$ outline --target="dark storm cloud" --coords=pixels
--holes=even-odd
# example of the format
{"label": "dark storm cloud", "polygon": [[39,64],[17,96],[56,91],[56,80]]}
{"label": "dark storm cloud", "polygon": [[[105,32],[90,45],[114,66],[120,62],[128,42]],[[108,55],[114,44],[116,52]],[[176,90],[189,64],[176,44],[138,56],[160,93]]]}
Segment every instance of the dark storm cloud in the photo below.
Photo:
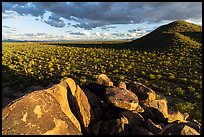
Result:
{"label": "dark storm cloud", "polygon": [[50,15],[47,21],[43,21],[46,23],[54,27],[62,28],[66,26],[65,25],[64,21],[59,18],[61,17],[55,14],[51,14],[51,17]]}
{"label": "dark storm cloud", "polygon": [[[47,11],[48,11],[59,17],[63,17],[64,19],[76,21],[75,27],[87,29],[92,29],[98,27],[102,27],[106,25],[121,24],[141,23],[146,21],[148,23],[157,23],[163,20],[174,20],[197,19],[202,19],[202,2],[71,2],[67,3],[61,2],[45,2],[21,3],[11,3],[13,2],[7,3],[3,2],[3,7],[2,12],[5,13],[5,11],[14,11],[21,15],[27,15],[29,14],[36,17],[41,16]],[[47,23],[55,27],[64,27],[63,21],[58,19],[51,19],[45,23]]]}
{"label": "dark storm cloud", "polygon": [[43,16],[44,12],[45,14],[45,9],[41,9],[35,4],[23,2],[3,2],[2,7],[2,12],[5,13],[7,12],[5,11],[13,11],[17,13],[22,16],[29,15],[31,15],[35,17]]}

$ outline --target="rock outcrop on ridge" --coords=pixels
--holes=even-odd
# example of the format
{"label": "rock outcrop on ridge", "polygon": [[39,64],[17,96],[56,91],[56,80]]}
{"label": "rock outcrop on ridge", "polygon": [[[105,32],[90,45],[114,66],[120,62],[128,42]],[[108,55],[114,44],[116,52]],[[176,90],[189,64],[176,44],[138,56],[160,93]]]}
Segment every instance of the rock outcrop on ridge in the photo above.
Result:
{"label": "rock outcrop on ridge", "polygon": [[[63,79],[60,83],[44,89],[40,88],[16,99],[7,105],[2,110],[2,134],[7,135],[78,135],[153,135],[201,135],[201,124],[196,121],[188,121],[189,114],[185,113],[183,114],[178,111],[172,111],[168,109],[167,101],[164,99],[156,99],[156,92],[139,82],[133,82],[127,83],[120,81],[118,85],[114,85],[112,81],[104,74],[100,74],[95,83],[90,83],[83,86],[76,85],[75,81],[71,78]],[[11,89],[7,88],[8,92],[12,92]],[[8,97],[10,94],[3,93]]]}

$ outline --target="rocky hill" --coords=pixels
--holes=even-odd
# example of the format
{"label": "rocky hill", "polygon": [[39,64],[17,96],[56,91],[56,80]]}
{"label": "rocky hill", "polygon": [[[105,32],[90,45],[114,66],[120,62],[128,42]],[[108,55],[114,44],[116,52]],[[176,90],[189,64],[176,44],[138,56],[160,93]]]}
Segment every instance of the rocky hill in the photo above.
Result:
{"label": "rocky hill", "polygon": [[157,98],[157,93],[143,84],[135,81],[127,83],[120,81],[116,84],[111,81],[105,74],[101,74],[97,78],[95,82],[87,83],[82,86],[76,85],[75,81],[70,78],[62,79],[59,84],[52,85],[47,88],[39,87],[33,91],[21,96],[7,105],[2,109],[2,134],[9,134],[50,135],[109,135],[200,135],[202,125],[195,120],[188,120],[190,116],[186,113],[183,114],[178,111],[173,111],[168,108],[168,103],[166,99]]}
{"label": "rocky hill", "polygon": [[150,33],[138,39],[131,42],[129,42],[129,44],[136,48],[143,49],[164,49],[168,48],[172,46],[183,45],[194,46],[198,45],[202,43],[202,27],[198,25],[186,22],[187,21],[177,20],[179,21],[175,21],[166,25],[161,26]]}

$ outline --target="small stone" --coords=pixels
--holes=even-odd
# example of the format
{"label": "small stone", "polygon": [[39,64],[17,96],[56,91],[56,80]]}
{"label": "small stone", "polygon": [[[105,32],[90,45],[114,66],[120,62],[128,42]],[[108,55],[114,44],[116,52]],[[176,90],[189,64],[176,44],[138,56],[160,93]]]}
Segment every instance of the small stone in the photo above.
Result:
{"label": "small stone", "polygon": [[100,84],[106,86],[113,86],[113,82],[104,74],[100,74],[97,78],[96,82],[98,83],[96,84]]}
{"label": "small stone", "polygon": [[126,91],[126,84],[124,82],[120,81],[118,87],[122,89],[125,89]]}

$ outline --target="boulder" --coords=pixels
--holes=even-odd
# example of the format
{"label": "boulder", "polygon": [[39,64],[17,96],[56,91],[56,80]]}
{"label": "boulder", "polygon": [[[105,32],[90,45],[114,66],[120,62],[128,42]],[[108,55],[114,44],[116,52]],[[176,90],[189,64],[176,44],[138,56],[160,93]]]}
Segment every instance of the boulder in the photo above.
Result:
{"label": "boulder", "polygon": [[141,114],[137,113],[139,112],[129,111],[124,111],[120,113],[119,116],[120,117],[126,117],[129,122],[129,126],[137,125],[137,126],[141,127],[145,127],[145,124],[144,119]]}
{"label": "boulder", "polygon": [[188,121],[187,120],[186,125],[191,127],[197,131],[197,132],[201,133],[201,126],[203,126],[199,123],[192,121]]}
{"label": "boulder", "polygon": [[181,122],[186,122],[186,118],[187,119],[189,115],[187,113],[183,114],[178,111],[169,111],[168,122],[170,123],[175,121],[178,120]]}
{"label": "boulder", "polygon": [[163,128],[163,130],[158,134],[161,135],[200,135],[200,133],[199,133],[194,129],[189,126],[185,125],[187,124],[181,123],[172,123],[174,124],[170,124]]}
{"label": "boulder", "polygon": [[70,88],[72,92],[76,92],[73,90],[77,88],[74,87],[75,82],[71,82],[73,81],[69,78],[64,81],[60,82],[60,84],[53,85],[51,88],[44,90],[45,91],[48,93],[49,93],[58,101],[60,105],[62,110],[67,116],[74,124],[78,129],[81,133],[81,126],[78,120],[74,114],[73,114],[74,112],[72,108],[73,108],[73,104],[76,104],[76,101],[73,101],[72,98],[72,94],[70,92]]}
{"label": "boulder", "polygon": [[139,106],[139,102],[137,96],[135,94],[128,90],[121,89],[117,87],[108,87],[110,88],[106,88],[105,96],[107,100],[108,101],[115,106],[121,108],[128,110],[134,110]]}
{"label": "boulder", "polygon": [[88,90],[83,90],[86,95],[88,99],[89,104],[90,102],[91,110],[91,117],[90,124],[92,124],[98,122],[102,117],[104,113],[102,107],[103,101],[97,96]]}
{"label": "boulder", "polygon": [[113,82],[104,74],[100,74],[97,78],[96,83],[99,84],[106,86],[113,86]]}
{"label": "boulder", "polygon": [[91,107],[90,105],[87,97],[83,91],[80,87],[80,86],[77,85],[75,95],[77,103],[78,106],[76,106],[77,110],[77,113],[75,115],[77,116],[84,127],[87,128],[90,122],[91,116]]}
{"label": "boulder", "polygon": [[154,100],[146,104],[148,107],[154,108],[158,110],[163,114],[164,118],[168,118],[168,112],[167,101],[164,99],[160,99],[162,100]]}
{"label": "boulder", "polygon": [[200,135],[196,130],[189,126],[185,125],[181,131],[181,135]]}
{"label": "boulder", "polygon": [[146,119],[151,119],[152,121],[156,121],[154,120],[156,119],[154,113],[150,110],[151,109],[142,103],[139,103],[140,105],[144,110],[144,112],[140,112],[140,113],[146,122],[148,120]]}
{"label": "boulder", "polygon": [[[69,118],[62,108],[62,107],[58,100],[53,96],[49,93],[43,90],[38,90],[40,91],[35,91],[24,96],[12,102],[2,110],[2,134],[23,135],[41,135],[45,134],[56,135],[81,135],[81,133],[78,129]],[[63,98],[61,98],[61,102],[64,102]],[[53,92],[55,91],[53,88]]]}
{"label": "boulder", "polygon": [[125,82],[121,81],[120,81],[118,85],[119,88],[124,89],[126,90],[126,86]]}
{"label": "boulder", "polygon": [[149,102],[150,102],[156,99],[156,93],[154,91],[143,84],[138,82],[130,82],[129,84],[128,82],[127,89],[130,90],[138,96],[139,101],[144,102],[142,103]]}
{"label": "boulder", "polygon": [[162,126],[158,124],[157,126],[155,123],[153,123],[151,119],[149,119],[147,120],[148,126],[149,131],[153,133],[153,134],[157,134],[161,132],[162,130]]}

